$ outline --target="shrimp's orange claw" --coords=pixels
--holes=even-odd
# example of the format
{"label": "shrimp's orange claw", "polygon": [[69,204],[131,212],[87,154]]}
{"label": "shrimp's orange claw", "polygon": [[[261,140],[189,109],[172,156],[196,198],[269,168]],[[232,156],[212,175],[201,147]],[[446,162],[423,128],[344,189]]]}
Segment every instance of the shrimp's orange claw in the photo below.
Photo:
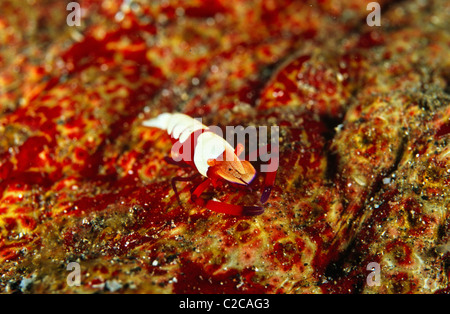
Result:
{"label": "shrimp's orange claw", "polygon": [[264,212],[264,208],[261,206],[252,206],[240,205],[225,203],[213,200],[205,200],[204,198],[200,197],[204,190],[208,188],[213,182],[210,178],[208,178],[196,186],[193,187],[191,191],[191,201],[195,204],[199,206],[204,207],[208,209],[216,212],[228,214],[236,216],[253,216],[262,214]]}

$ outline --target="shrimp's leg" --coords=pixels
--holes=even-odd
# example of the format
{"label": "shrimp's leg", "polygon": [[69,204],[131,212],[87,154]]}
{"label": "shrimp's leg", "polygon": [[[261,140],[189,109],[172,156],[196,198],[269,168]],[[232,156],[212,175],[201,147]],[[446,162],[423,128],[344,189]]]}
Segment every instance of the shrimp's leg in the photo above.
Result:
{"label": "shrimp's leg", "polygon": [[165,155],[164,160],[169,164],[170,164],[178,166],[182,168],[190,167],[191,166],[186,163],[182,161],[175,161],[173,158],[166,156]]}
{"label": "shrimp's leg", "polygon": [[177,176],[173,178],[172,177],[171,184],[173,189],[176,197],[181,207],[184,208],[180,199],[178,191],[176,187],[176,182],[187,182],[192,181],[201,174],[198,173],[194,174],[194,175],[186,177]]}

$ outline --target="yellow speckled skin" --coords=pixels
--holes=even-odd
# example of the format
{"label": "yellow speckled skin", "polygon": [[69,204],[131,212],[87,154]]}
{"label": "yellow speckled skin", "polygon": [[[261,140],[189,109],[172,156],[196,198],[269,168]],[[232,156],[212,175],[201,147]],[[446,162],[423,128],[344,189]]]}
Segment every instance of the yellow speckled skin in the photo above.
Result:
{"label": "yellow speckled skin", "polygon": [[[66,23],[67,12],[64,1],[22,1],[3,0],[0,4],[0,228],[0,293],[55,293],[449,293],[450,191],[450,103],[449,88],[450,68],[449,1],[379,1],[382,6],[381,27],[370,27],[364,22],[368,12],[363,1],[249,1],[199,0],[158,2],[109,0],[80,2],[84,10],[80,26],[69,27]],[[210,211],[189,202],[191,183],[178,183],[183,208],[179,206],[169,181],[174,177],[193,173],[164,162],[172,144],[166,132],[141,126],[143,121],[162,112],[183,112],[193,117],[201,116],[205,125],[280,125],[280,165],[275,186],[262,216],[234,217]],[[210,197],[229,203],[255,204],[259,198],[225,186],[207,191]],[[381,274],[380,285],[367,286],[368,263],[379,263]],[[81,270],[79,286],[69,286],[67,264],[77,261]]]}

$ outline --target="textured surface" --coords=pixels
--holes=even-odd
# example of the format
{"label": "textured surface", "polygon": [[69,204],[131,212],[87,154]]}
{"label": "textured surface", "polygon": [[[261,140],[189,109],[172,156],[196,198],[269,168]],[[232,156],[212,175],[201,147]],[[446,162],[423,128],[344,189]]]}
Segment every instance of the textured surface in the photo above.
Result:
{"label": "textured surface", "polygon": [[[450,99],[449,92],[450,64],[449,1],[382,1],[381,27],[366,26],[366,1],[167,1],[150,5],[141,1],[80,1],[83,12],[80,26],[69,27],[65,22],[68,12],[63,1],[3,1],[0,8],[0,293],[14,292],[244,293],[449,293],[450,252]],[[177,111],[201,118],[206,125],[280,125],[280,164],[276,185],[263,215],[247,218],[214,213],[189,203],[191,183],[178,183],[184,208],[178,205],[169,180],[185,171],[164,162],[172,144],[166,133],[141,126],[142,121],[165,111]],[[223,201],[252,204],[259,198],[226,187],[210,193]],[[368,286],[366,266],[372,261],[381,265],[381,286]],[[77,261],[81,269],[81,286],[67,286],[68,263]]]}

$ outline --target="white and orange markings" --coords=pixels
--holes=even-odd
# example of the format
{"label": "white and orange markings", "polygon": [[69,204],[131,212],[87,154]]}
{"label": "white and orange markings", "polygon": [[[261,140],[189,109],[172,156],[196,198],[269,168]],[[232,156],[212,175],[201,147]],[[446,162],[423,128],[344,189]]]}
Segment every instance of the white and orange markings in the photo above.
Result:
{"label": "white and orange markings", "polygon": [[[222,135],[222,129],[216,126],[207,126],[201,123],[201,118],[193,118],[181,113],[164,113],[152,119],[143,122],[144,126],[166,130],[171,137],[173,144],[171,151],[171,159],[165,159],[170,163],[182,166],[189,166],[193,168],[206,179],[194,189],[191,198],[196,204],[204,206],[215,211],[237,215],[257,215],[264,211],[262,206],[248,206],[227,204],[211,200],[207,201],[200,198],[201,193],[211,184],[217,188],[223,181],[248,188],[258,173],[265,173],[264,190],[261,197],[261,203],[265,203],[268,199],[274,182],[279,160],[278,156],[279,130],[277,126],[271,126],[271,140],[270,144],[256,146],[263,143],[262,138],[267,139],[267,127],[259,127],[260,137],[258,142],[256,127],[226,127],[227,137],[233,142],[236,134],[238,139],[236,150]],[[239,156],[246,156],[243,143],[247,134],[249,138],[250,152],[248,156],[250,160],[245,160]],[[190,181],[191,178],[176,177],[171,181],[178,198],[175,181]],[[270,163],[259,165],[259,171],[256,171],[254,166],[249,162],[257,160]]]}

